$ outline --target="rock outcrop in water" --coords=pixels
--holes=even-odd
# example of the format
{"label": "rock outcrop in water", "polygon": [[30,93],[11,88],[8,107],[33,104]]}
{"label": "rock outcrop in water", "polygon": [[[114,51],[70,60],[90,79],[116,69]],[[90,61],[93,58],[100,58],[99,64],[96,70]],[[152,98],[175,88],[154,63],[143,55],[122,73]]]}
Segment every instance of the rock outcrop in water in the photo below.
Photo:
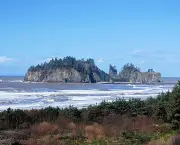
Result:
{"label": "rock outcrop in water", "polygon": [[[129,79],[126,80],[129,82],[133,82],[146,83],[161,82],[162,78],[161,79],[161,74],[157,72],[133,72],[135,73],[131,73]],[[120,74],[122,78],[125,77],[121,74]]]}
{"label": "rock outcrop in water", "polygon": [[75,58],[71,57],[66,57],[63,59],[56,59],[58,58],[53,59],[48,63],[44,62],[46,63],[39,65],[30,67],[26,75],[24,80],[26,81],[41,82],[51,82],[78,83],[89,83],[104,82],[108,82],[110,78],[108,74],[98,68],[95,64],[93,59],[88,59],[85,61],[84,59],[80,60],[76,60]]}
{"label": "rock outcrop in water", "polygon": [[[111,74],[111,75],[115,82],[130,82],[134,83],[137,82],[141,83],[145,83],[160,82],[162,80],[161,75],[162,74],[158,72],[154,72],[153,69],[150,69],[146,72],[141,72],[139,68],[136,67],[132,64],[126,64],[122,69],[122,71],[118,74],[120,75],[113,74],[112,76],[112,73]],[[112,69],[110,66],[110,71],[111,73],[112,71]]]}
{"label": "rock outcrop in water", "polygon": [[35,66],[31,66],[28,70],[24,79],[25,81],[42,82],[53,82],[74,83],[87,83],[108,82],[132,82],[132,83],[136,82],[143,83],[160,82],[161,80],[161,74],[153,71],[152,69],[149,69],[148,72],[141,72],[139,68],[136,67],[132,64],[127,64],[123,67],[121,72],[117,75],[117,70],[115,66],[110,65],[110,69],[108,74],[98,68],[95,64],[93,59],[81,60],[76,60],[75,58],[71,57],[66,57],[63,59],[58,59],[56,58],[47,63],[46,62],[40,65]]}

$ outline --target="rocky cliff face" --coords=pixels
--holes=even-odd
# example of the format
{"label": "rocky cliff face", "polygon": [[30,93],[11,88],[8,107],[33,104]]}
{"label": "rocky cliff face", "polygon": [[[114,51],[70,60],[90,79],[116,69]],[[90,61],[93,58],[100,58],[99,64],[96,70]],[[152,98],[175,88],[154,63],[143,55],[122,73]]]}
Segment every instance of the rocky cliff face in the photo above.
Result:
{"label": "rocky cliff face", "polygon": [[139,68],[136,67],[132,64],[127,64],[123,67],[121,72],[117,76],[117,70],[115,66],[110,65],[109,75],[103,71],[96,66],[93,59],[89,59],[85,60],[84,59],[78,60],[72,57],[66,57],[62,59],[59,59],[56,58],[47,63],[46,62],[40,65],[35,66],[31,66],[28,70],[24,79],[25,81],[42,82],[51,82],[72,83],[87,83],[108,82],[138,82],[142,83],[159,82],[161,81],[161,74],[159,73],[154,72],[153,69],[149,69],[148,72],[141,72]]}
{"label": "rocky cliff face", "polygon": [[134,84],[134,82],[145,83],[160,82],[162,80],[161,75],[162,74],[158,72],[154,72],[153,69],[150,69],[146,72],[141,72],[139,68],[136,67],[132,64],[126,64],[122,69],[122,70],[118,76],[117,76],[115,81],[129,82],[133,82]]}
{"label": "rocky cliff face", "polygon": [[[62,69],[50,70],[28,71],[24,79],[25,81],[40,82],[50,82],[73,83],[87,83],[96,82],[100,82],[102,81],[98,74],[94,72],[93,72],[91,76],[89,75],[84,75],[75,70],[76,69],[70,68],[72,69]],[[134,73],[124,74],[126,75],[121,74],[120,79],[122,81],[124,80],[128,82],[135,82],[144,83],[159,82],[162,80],[161,75],[160,73],[154,72],[132,72]],[[117,78],[117,81],[119,81],[119,78]]]}
{"label": "rocky cliff face", "polygon": [[[82,77],[79,72],[78,72],[74,69],[58,69],[54,70],[48,70],[44,71],[46,70],[32,71],[28,71],[25,77],[25,81],[42,82],[65,82],[80,83],[82,81]],[[88,77],[86,80],[87,81],[89,81]]]}
{"label": "rocky cliff face", "polygon": [[52,82],[69,83],[88,83],[97,82],[101,82],[102,80],[98,74],[94,72],[90,75],[87,74],[87,75],[82,74],[76,70],[72,68],[64,69],[66,68],[60,68],[62,69],[48,70],[30,71],[28,71],[24,79],[25,81],[40,82]]}
{"label": "rocky cliff face", "polygon": [[129,78],[129,81],[132,82],[146,83],[159,82],[162,80],[161,75],[160,73],[156,72],[135,72],[131,74]]}
{"label": "rocky cliff face", "polygon": [[79,83],[88,83],[105,82],[109,81],[110,78],[108,74],[103,71],[96,66],[93,59],[89,59],[85,60],[84,59],[78,60],[73,57],[67,56],[69,57],[65,57],[62,59],[57,59],[57,58],[50,60],[47,64],[46,62],[35,66],[31,66],[28,70],[28,71],[24,79],[25,81],[42,82],[50,82]]}

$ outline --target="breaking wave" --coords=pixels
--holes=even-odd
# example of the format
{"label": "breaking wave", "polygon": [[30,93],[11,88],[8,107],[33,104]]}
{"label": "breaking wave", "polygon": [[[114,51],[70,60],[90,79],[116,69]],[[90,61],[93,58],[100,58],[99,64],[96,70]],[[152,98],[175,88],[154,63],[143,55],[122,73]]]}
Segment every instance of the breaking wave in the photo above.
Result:
{"label": "breaking wave", "polygon": [[[67,107],[71,105],[81,108],[82,107],[86,107],[91,104],[97,104],[105,100],[106,101],[111,101],[115,100],[119,98],[123,98],[127,100],[130,98],[138,98],[145,99],[151,96],[152,97],[156,97],[159,93],[164,92],[171,91],[173,87],[173,85],[125,85],[127,86],[119,85],[120,86],[114,85],[105,86],[107,85],[94,86],[98,88],[86,89],[88,88],[82,89],[71,89],[76,86],[70,85],[68,89],[61,89],[40,88],[32,89],[27,89],[9,87],[5,88],[0,88],[0,110],[3,110],[9,108],[9,107],[15,109],[19,108],[20,109],[28,109],[37,108],[37,109],[46,107],[50,106],[57,107]],[[37,84],[32,84],[35,85]]]}

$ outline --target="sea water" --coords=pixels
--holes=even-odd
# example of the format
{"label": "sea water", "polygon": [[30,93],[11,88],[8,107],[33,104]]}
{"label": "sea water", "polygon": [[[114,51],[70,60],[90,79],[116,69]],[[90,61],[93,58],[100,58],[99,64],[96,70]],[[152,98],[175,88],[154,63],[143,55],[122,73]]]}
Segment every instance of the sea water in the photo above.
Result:
{"label": "sea water", "polygon": [[128,100],[130,98],[137,98],[146,99],[149,97],[156,97],[160,93],[164,92],[171,91],[179,78],[163,78],[164,82],[160,83],[146,84],[72,84],[50,83],[43,83],[23,82],[23,77],[12,77],[7,76],[5,77],[0,77],[0,110],[4,110],[8,108],[19,109],[37,109],[44,108],[49,106],[56,107],[63,107],[74,106],[79,108],[86,107],[89,105],[97,104],[103,101],[112,101],[121,98]]}

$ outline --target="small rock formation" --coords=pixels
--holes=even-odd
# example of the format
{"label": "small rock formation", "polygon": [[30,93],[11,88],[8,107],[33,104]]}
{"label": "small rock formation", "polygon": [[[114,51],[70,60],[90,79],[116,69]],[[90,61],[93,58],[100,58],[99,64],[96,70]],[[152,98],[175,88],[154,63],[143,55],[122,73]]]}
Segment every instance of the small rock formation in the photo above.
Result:
{"label": "small rock formation", "polygon": [[157,72],[154,72],[153,69],[148,69],[148,71],[146,72],[141,72],[139,68],[136,67],[132,64],[126,64],[122,69],[122,70],[119,75],[115,77],[114,81],[121,82],[127,82],[136,83],[134,82],[144,83],[161,82],[162,78],[161,77],[161,73]]}
{"label": "small rock formation", "polygon": [[125,65],[120,73],[120,78],[124,79],[125,81],[134,82],[145,83],[160,82],[162,80],[161,75],[162,74],[158,72],[154,72],[153,69],[149,69],[148,72],[141,72],[139,68],[136,67],[132,64],[128,64],[126,65]]}

